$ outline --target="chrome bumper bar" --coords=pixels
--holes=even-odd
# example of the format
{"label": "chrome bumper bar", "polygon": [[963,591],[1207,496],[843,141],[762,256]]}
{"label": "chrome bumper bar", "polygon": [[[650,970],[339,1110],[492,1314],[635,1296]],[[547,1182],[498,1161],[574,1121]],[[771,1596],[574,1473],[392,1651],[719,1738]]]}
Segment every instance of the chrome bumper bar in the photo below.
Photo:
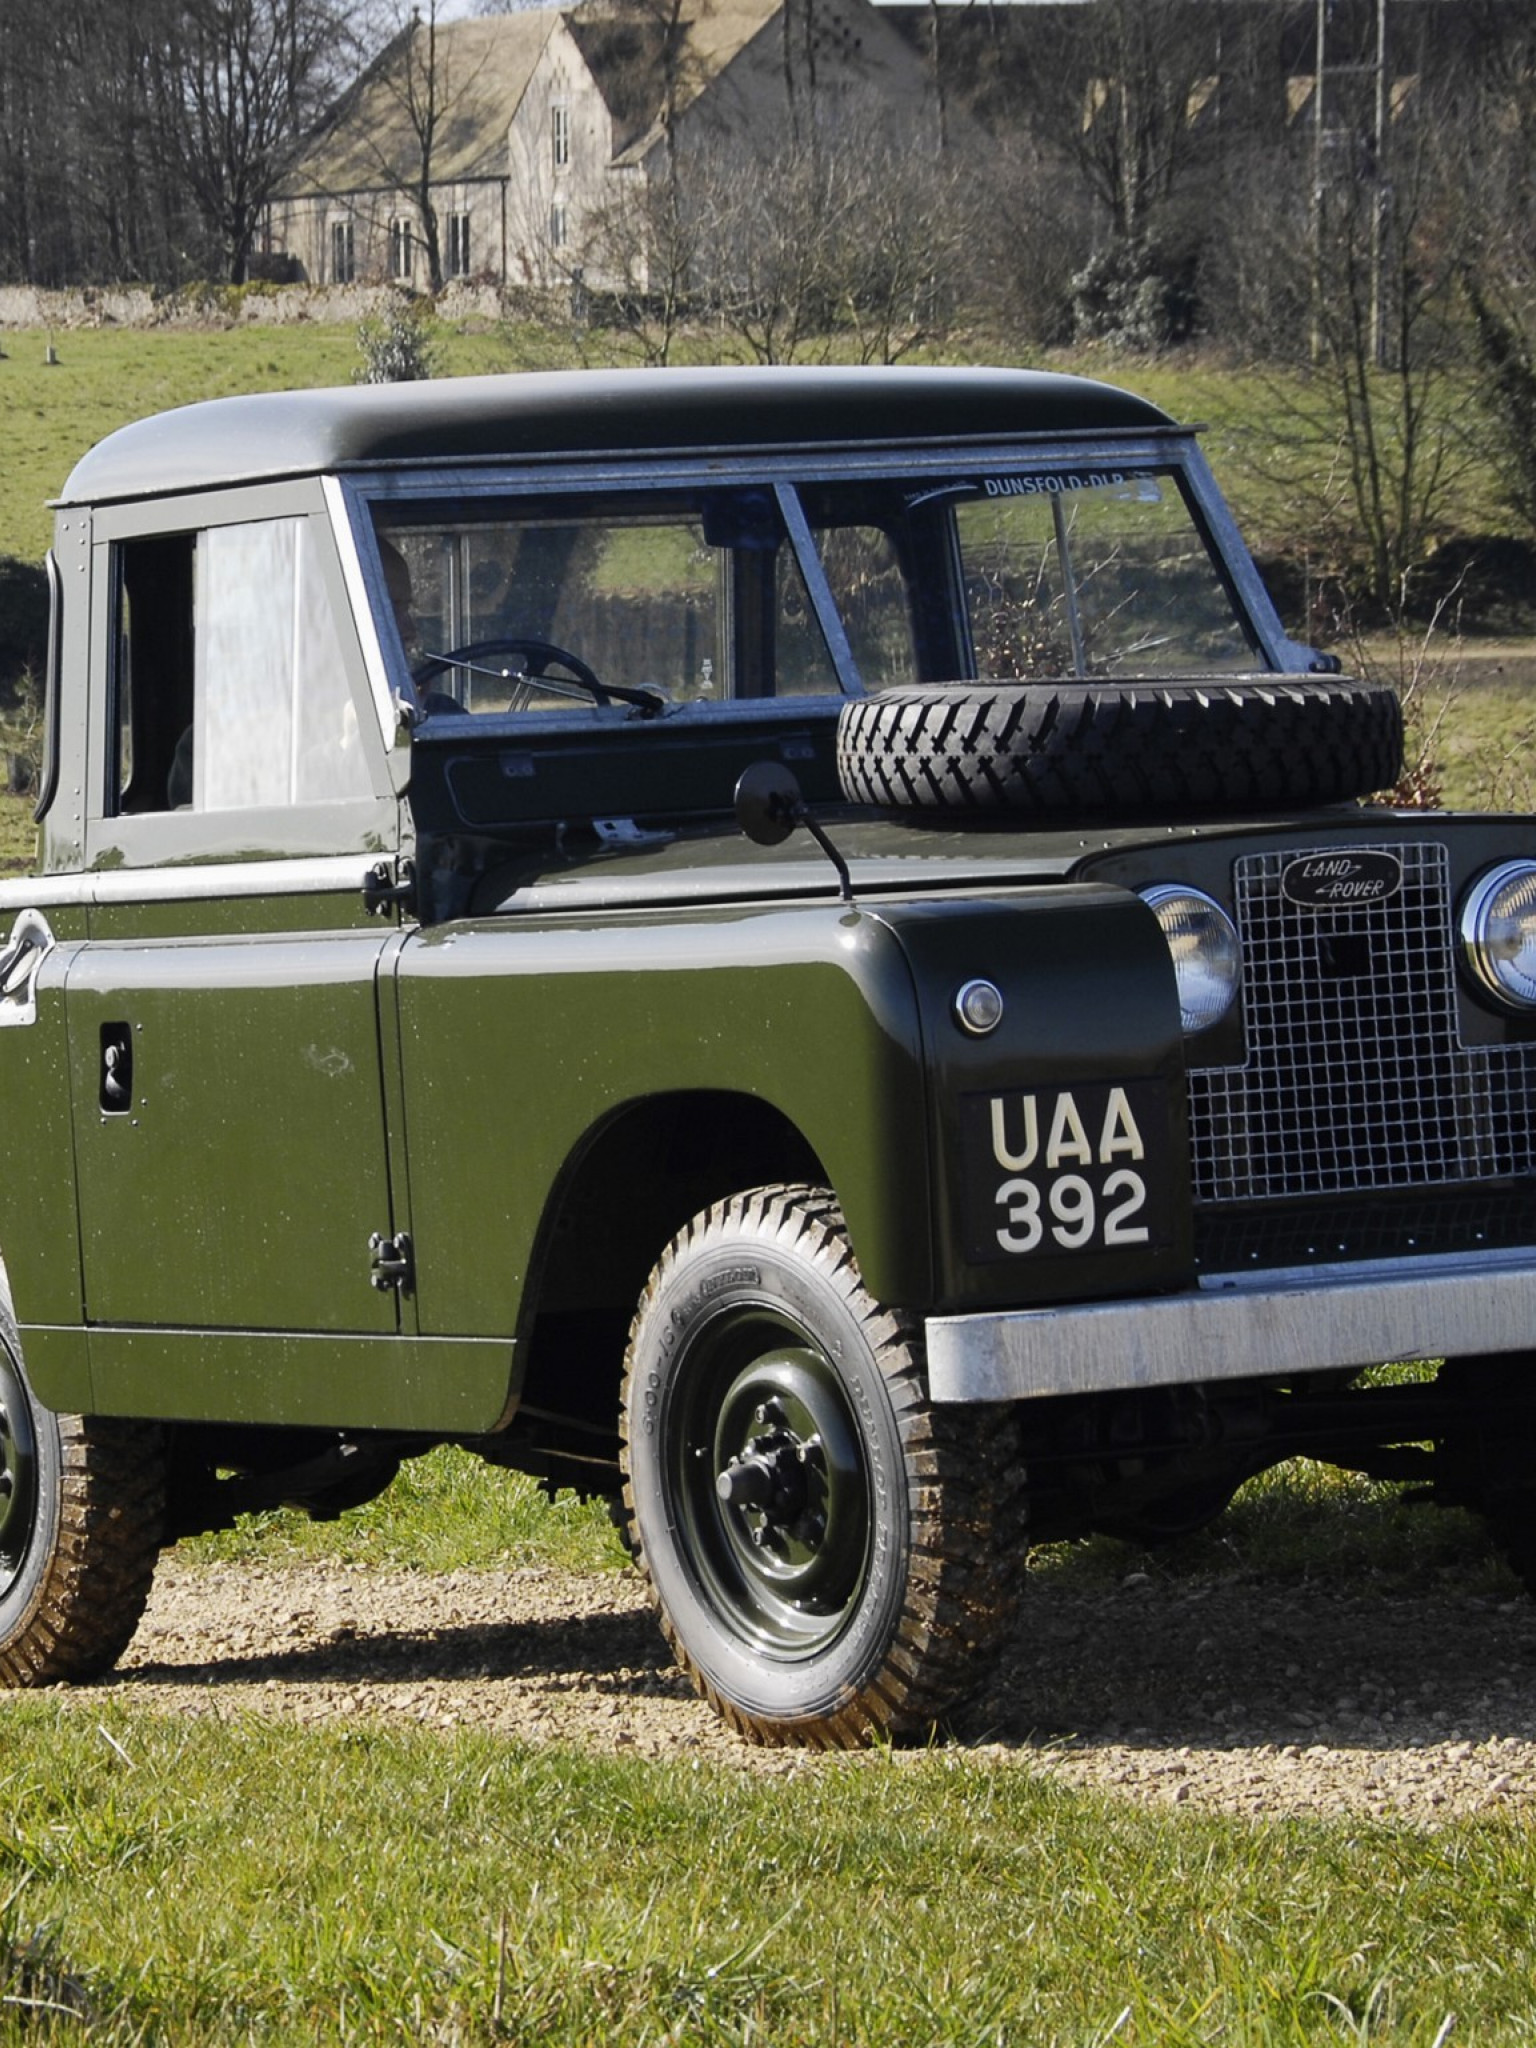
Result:
{"label": "chrome bumper bar", "polygon": [[1536,1350],[1536,1253],[1500,1251],[1426,1260],[1381,1260],[1334,1267],[1209,1276],[1191,1293],[1020,1311],[929,1318],[926,1327],[930,1391],[936,1403],[987,1402],[1246,1378],[1289,1379],[1308,1373],[1396,1361]]}

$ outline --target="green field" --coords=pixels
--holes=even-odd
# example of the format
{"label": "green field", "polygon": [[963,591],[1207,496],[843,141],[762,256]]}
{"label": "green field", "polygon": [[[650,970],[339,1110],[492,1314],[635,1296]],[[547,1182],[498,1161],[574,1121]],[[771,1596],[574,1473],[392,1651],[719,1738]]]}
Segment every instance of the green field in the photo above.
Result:
{"label": "green field", "polygon": [[[58,364],[47,364],[48,337],[39,330],[0,331],[0,429],[6,458],[0,480],[0,553],[40,559],[52,532],[46,502],[60,491],[75,461],[112,428],[157,411],[210,396],[350,382],[361,360],[355,328],[295,325],[238,326],[223,330],[80,328],[54,335]],[[1307,442],[1317,429],[1300,418],[1301,391],[1293,377],[1216,367],[1196,357],[1152,361],[1079,351],[1050,359],[1051,368],[1077,370],[1134,388],[1181,419],[1203,425],[1208,455],[1256,553],[1307,554],[1305,519],[1291,479],[1301,470],[1322,478],[1333,467],[1336,450]],[[441,375],[555,367],[578,359],[572,336],[525,323],[460,329],[439,323],[432,335]],[[1486,469],[1470,461],[1450,507],[1450,531],[1497,531],[1499,515]],[[912,358],[1009,364],[1030,361],[1005,342],[973,337]],[[589,333],[581,338],[581,360],[625,360],[623,337]],[[711,361],[709,339],[695,337],[679,359]]]}
{"label": "green field", "polygon": [[[40,560],[52,536],[48,501],[60,492],[73,465],[97,440],[120,425],[155,412],[208,397],[349,382],[360,360],[354,329],[299,325],[221,330],[139,330],[109,327],[71,330],[54,336],[58,364],[46,363],[47,336],[38,331],[0,332],[0,434],[5,452],[0,499],[0,552]],[[512,348],[496,334],[444,336],[444,369],[456,374],[512,366]]]}
{"label": "green field", "polygon": [[[237,326],[226,330],[82,328],[55,335],[56,364],[47,363],[48,336],[34,329],[0,334],[0,438],[5,457],[0,480],[0,554],[40,560],[51,535],[48,501],[61,490],[73,465],[104,433],[148,413],[208,396],[349,382],[361,361],[356,329],[297,323],[291,326]],[[1277,445],[1277,424],[1299,393],[1276,374],[1222,370],[1198,359],[1153,362],[1076,356],[1055,366],[1081,368],[1137,388],[1176,416],[1205,424],[1207,452],[1255,552],[1320,570],[1306,526],[1306,500],[1283,477],[1330,472],[1334,450]],[[1527,773],[1536,641],[1499,650],[1443,632],[1402,649],[1370,643],[1365,662],[1397,677],[1424,669],[1423,699],[1434,729],[1435,778],[1446,803],[1472,807],[1536,806],[1536,776]],[[574,359],[570,336],[526,325],[459,330],[441,324],[433,334],[439,367],[445,375],[548,366]],[[1497,532],[1500,518],[1486,470],[1469,462],[1449,512],[1448,531]],[[972,360],[1008,361],[1009,350],[974,340],[968,349]],[[604,337],[588,335],[582,349],[588,361],[602,354]],[[622,358],[623,342],[614,337],[608,353]],[[1292,618],[1287,626],[1304,635],[1306,621]],[[1516,743],[1502,749],[1497,736],[1508,733]]]}
{"label": "green field", "polygon": [[7,1706],[1,1861],[18,1999],[0,2033],[8,2041],[288,2043],[762,2044],[762,2048],[1042,2048],[1062,2044],[1477,2043],[1529,2039],[1536,2022],[1536,1941],[1528,1905],[1536,1885],[1536,1840],[1521,1826],[1461,1825],[1428,1837],[1404,1827],[1318,1822],[1248,1823],[1146,1811],[1056,1789],[1026,1771],[959,1754],[822,1761],[786,1780],[533,1751],[484,1735],[300,1730],[256,1721],[174,1723],[29,1699]]}

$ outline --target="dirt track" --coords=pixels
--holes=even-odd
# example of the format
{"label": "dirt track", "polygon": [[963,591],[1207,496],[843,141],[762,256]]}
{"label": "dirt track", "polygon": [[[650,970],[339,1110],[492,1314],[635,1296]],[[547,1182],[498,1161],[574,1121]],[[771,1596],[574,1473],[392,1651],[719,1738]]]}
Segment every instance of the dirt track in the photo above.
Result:
{"label": "dirt track", "polygon": [[[1247,1815],[1337,1811],[1403,1816],[1432,1825],[1458,1813],[1536,1812],[1536,1602],[1475,1600],[1437,1591],[1414,1597],[1233,1583],[1168,1586],[1136,1573],[1111,1592],[1069,1595],[1037,1579],[993,1689],[957,1720],[953,1739],[987,1758],[1153,1803],[1185,1803]],[[672,1667],[633,1574],[574,1576],[541,1570],[420,1575],[329,1566],[191,1568],[168,1556],[139,1634],[109,1691],[166,1711],[225,1716],[254,1712],[313,1722],[340,1717],[400,1717],[430,1726],[485,1725],[520,1739],[663,1757],[695,1756],[738,1769],[779,1774],[816,1766],[800,1753],[755,1751],[729,1736]]]}

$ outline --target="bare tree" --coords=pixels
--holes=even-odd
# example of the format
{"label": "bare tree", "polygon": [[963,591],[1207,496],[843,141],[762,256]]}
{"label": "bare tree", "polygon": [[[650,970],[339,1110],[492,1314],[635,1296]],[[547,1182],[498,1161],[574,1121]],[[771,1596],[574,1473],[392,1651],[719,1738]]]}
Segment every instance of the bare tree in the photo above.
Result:
{"label": "bare tree", "polygon": [[1527,10],[1513,13],[1476,0],[1475,19],[1482,25],[1460,133],[1469,173],[1464,233],[1459,238],[1464,286],[1472,318],[1486,449],[1503,486],[1505,501],[1527,532],[1536,535],[1536,226],[1529,199],[1536,180],[1536,21]]}
{"label": "bare tree", "polygon": [[1395,615],[1411,602],[1418,571],[1473,460],[1460,394],[1463,357],[1457,285],[1458,251],[1444,202],[1443,174],[1428,130],[1397,142],[1390,206],[1383,214],[1370,182],[1342,174],[1322,193],[1313,222],[1294,217],[1272,251],[1278,263],[1315,280],[1310,365],[1305,323],[1292,322],[1291,350],[1302,357],[1295,377],[1270,389],[1277,420],[1270,474],[1286,485],[1306,529],[1372,604]]}
{"label": "bare tree", "polygon": [[440,151],[445,131],[475,85],[484,58],[468,60],[452,23],[443,21],[443,0],[427,0],[403,18],[406,0],[389,0],[388,14],[397,30],[359,83],[359,88],[377,81],[402,115],[410,145],[404,160],[396,156],[388,141],[365,134],[360,140],[373,159],[381,184],[405,198],[413,208],[433,294],[442,291],[445,274],[439,218],[434,196]]}
{"label": "bare tree", "polygon": [[574,291],[587,277],[599,282],[606,329],[626,337],[644,365],[665,367],[695,303],[702,253],[709,237],[709,181],[686,182],[675,173],[654,182],[635,172],[592,212],[568,278]]}
{"label": "bare tree", "polygon": [[340,0],[182,0],[179,20],[161,55],[163,92],[174,106],[175,159],[199,212],[221,250],[225,273],[232,283],[243,283],[259,220],[323,101],[335,87],[334,61],[344,42]]}
{"label": "bare tree", "polygon": [[963,168],[904,150],[889,138],[875,118],[846,118],[826,125],[816,151],[786,145],[744,168],[738,156],[718,149],[706,165],[694,165],[689,190],[694,205],[708,191],[697,231],[695,299],[751,359],[764,362],[822,359],[851,342],[860,361],[894,362],[937,331],[959,298],[977,228],[978,203],[973,180]]}
{"label": "bare tree", "polygon": [[1219,62],[1207,14],[1183,0],[1090,0],[1082,8],[1051,12],[1030,40],[1031,61],[1022,74],[1028,120],[1064,161],[1073,164],[1102,208],[1117,239],[1144,240],[1157,229],[1162,211],[1209,152],[1211,130],[1197,118]]}

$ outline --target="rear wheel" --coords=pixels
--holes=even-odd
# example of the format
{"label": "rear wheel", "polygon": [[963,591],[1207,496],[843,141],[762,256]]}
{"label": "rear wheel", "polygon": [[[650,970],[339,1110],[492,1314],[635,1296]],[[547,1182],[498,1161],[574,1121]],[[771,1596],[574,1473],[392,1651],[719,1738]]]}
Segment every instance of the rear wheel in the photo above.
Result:
{"label": "rear wheel", "polygon": [[776,1187],[737,1197],[693,1219],[655,1269],[632,1328],[624,1401],[626,1500],[634,1545],[678,1660],[731,1726],[759,1742],[851,1747],[875,1735],[920,1733],[980,1679],[1013,1614],[1023,1567],[1021,1481],[1009,1430],[995,1411],[936,1409],[927,1402],[917,1330],[864,1289],[834,1198],[812,1187]]}
{"label": "rear wheel", "polygon": [[162,1531],[165,1467],[163,1432],[157,1425],[53,1414],[36,1402],[25,1379],[13,1320],[0,1300],[0,1685],[28,1686],[95,1677],[112,1666],[131,1640],[148,1596]]}

